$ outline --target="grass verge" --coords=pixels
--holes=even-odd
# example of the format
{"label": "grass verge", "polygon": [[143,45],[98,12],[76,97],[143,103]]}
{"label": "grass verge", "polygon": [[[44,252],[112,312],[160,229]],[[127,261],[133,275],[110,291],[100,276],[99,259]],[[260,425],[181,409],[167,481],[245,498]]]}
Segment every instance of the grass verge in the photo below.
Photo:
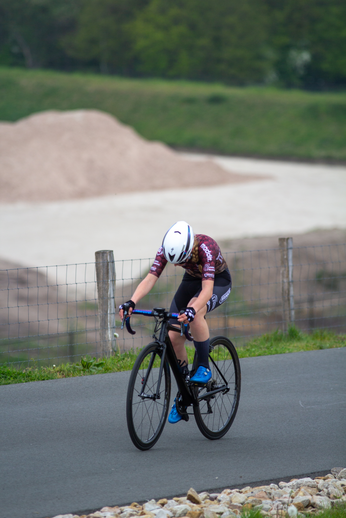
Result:
{"label": "grass verge", "polygon": [[[307,511],[297,514],[298,517],[302,517],[309,518],[318,516],[318,518],[346,518],[346,504],[342,504],[338,506],[331,509],[319,510],[314,510],[314,512],[309,512]],[[263,514],[258,510],[249,510],[251,511],[246,511],[241,514],[241,518],[263,518]],[[286,513],[284,518],[291,518],[295,515],[290,515]],[[284,515],[277,515],[282,517]]]}
{"label": "grass verge", "polygon": [[[137,356],[137,352],[130,351],[122,354],[118,353],[109,358],[98,359],[89,357],[82,357],[79,363],[67,363],[56,366],[42,367],[35,365],[22,369],[18,369],[9,364],[0,365],[0,385],[12,384],[65,378],[97,374],[103,374],[131,370]],[[286,335],[279,331],[264,335],[251,341],[245,346],[238,348],[238,354],[240,358],[244,358],[268,355],[344,347],[346,346],[346,336],[324,331],[316,331],[311,335],[300,332],[297,328],[291,327]],[[188,348],[189,363],[192,364],[194,352],[194,348],[190,346]]]}
{"label": "grass verge", "polygon": [[332,332],[324,330],[317,330],[311,334],[304,334],[295,327],[291,326],[286,335],[280,331],[276,331],[272,333],[266,334],[252,340],[246,345],[237,350],[239,357],[243,358],[270,355],[306,351],[318,350],[343,347],[346,347],[346,336],[336,334]]}
{"label": "grass verge", "polygon": [[346,92],[324,93],[315,93],[296,90],[282,90],[266,87],[256,87],[238,88],[212,83],[139,79],[129,79],[111,76],[6,68],[0,68],[0,120],[15,121],[36,112],[51,110],[97,109],[111,114],[124,123],[131,126],[147,139],[160,141],[175,147],[226,154],[317,160],[346,161]]}

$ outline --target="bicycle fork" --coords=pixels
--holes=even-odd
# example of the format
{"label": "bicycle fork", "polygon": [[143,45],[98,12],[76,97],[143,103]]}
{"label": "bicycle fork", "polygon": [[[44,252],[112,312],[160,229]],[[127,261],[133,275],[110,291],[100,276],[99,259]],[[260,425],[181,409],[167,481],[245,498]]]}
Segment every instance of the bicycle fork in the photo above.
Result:
{"label": "bicycle fork", "polygon": [[147,384],[148,379],[150,375],[157,353],[155,352],[152,353],[148,367],[145,374],[144,378],[142,378],[142,389],[138,396],[143,399],[151,399],[155,401],[160,398],[160,389],[166,354],[166,344],[159,344],[163,346],[162,348],[162,353],[160,365],[159,370],[158,379],[156,388],[156,392],[153,394],[146,394],[145,391]]}

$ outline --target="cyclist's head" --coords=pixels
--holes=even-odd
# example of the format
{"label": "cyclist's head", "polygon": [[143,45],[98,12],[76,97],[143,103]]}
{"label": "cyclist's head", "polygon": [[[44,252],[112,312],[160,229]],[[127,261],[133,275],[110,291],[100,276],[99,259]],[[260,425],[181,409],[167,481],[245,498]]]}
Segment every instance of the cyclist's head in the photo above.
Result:
{"label": "cyclist's head", "polygon": [[189,257],[192,251],[194,243],[194,234],[191,226],[183,221],[177,221],[166,233],[162,242],[163,253],[168,262],[175,264],[180,264],[186,261]]}

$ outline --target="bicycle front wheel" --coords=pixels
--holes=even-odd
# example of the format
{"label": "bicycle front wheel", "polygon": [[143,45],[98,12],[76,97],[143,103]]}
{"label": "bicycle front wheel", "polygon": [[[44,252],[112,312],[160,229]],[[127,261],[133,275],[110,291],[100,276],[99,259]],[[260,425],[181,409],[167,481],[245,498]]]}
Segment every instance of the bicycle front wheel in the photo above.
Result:
{"label": "bicycle front wheel", "polygon": [[150,344],[139,353],[131,373],[128,387],[126,409],[128,430],[132,441],[136,447],[142,450],[148,450],[156,443],[162,432],[166,422],[170,399],[171,385],[170,370],[167,360],[161,367],[162,359],[162,351],[159,345],[155,342]]}
{"label": "bicycle front wheel", "polygon": [[212,378],[205,387],[198,388],[198,396],[199,404],[194,406],[194,413],[197,425],[204,436],[211,440],[218,439],[224,436],[231,426],[236,415],[239,403],[241,384],[241,375],[239,359],[235,348],[231,341],[225,337],[218,336],[211,339],[210,344],[209,363],[212,374]]}

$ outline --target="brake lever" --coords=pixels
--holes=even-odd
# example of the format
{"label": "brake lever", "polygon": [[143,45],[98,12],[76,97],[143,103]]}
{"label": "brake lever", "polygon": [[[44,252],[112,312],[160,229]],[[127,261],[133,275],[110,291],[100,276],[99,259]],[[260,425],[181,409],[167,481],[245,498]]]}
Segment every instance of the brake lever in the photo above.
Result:
{"label": "brake lever", "polygon": [[124,315],[122,320],[121,329],[121,330],[124,329],[124,325],[128,314],[129,313],[124,311]]}
{"label": "brake lever", "polygon": [[130,317],[129,315],[126,319],[125,324],[126,322],[126,327],[128,332],[133,335],[136,334],[136,331],[133,330],[130,325]]}
{"label": "brake lever", "polygon": [[130,321],[130,317],[129,313],[124,311],[124,316],[122,320],[121,329],[125,328],[124,327],[124,323],[126,326],[126,328],[129,333],[133,335],[137,333],[131,328]]}
{"label": "brake lever", "polygon": [[189,325],[187,324],[181,323],[181,329],[180,336],[185,336],[188,341],[193,341],[193,340],[189,332]]}

